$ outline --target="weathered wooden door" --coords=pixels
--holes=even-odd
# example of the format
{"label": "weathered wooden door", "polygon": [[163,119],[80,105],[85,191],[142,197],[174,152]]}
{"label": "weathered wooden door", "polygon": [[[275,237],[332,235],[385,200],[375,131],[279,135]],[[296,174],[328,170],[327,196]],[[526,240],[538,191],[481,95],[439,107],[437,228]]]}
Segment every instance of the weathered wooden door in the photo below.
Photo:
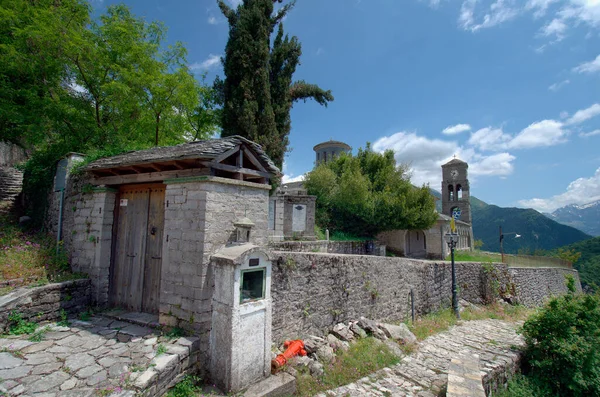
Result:
{"label": "weathered wooden door", "polygon": [[161,184],[146,184],[144,185],[125,185],[121,186],[117,203],[116,222],[110,290],[110,301],[112,305],[135,311],[154,313],[158,312],[162,254],[162,240],[164,224],[164,207],[165,187]]}

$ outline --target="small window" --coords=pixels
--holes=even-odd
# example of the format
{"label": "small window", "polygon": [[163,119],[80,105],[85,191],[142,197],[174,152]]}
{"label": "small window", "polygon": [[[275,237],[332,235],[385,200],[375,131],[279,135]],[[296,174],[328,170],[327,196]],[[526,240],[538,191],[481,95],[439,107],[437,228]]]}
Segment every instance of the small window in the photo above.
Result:
{"label": "small window", "polygon": [[241,276],[241,286],[240,303],[245,303],[256,300],[263,299],[265,291],[264,292],[265,280],[265,270],[263,267],[262,269],[242,271]]}

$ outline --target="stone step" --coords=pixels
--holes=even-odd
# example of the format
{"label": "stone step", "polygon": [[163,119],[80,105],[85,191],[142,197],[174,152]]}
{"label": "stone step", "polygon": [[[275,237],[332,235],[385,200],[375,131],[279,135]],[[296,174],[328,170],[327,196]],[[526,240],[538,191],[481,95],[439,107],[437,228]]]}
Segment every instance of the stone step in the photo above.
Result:
{"label": "stone step", "polygon": [[244,397],[269,397],[292,396],[296,391],[296,378],[287,373],[282,372],[271,376],[249,387],[243,394]]}

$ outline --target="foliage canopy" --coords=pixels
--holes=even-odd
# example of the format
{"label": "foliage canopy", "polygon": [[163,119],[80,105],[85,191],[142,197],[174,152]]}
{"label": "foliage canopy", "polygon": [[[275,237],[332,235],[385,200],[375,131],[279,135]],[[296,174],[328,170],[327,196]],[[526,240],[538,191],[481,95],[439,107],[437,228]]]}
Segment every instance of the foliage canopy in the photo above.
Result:
{"label": "foliage canopy", "polygon": [[34,200],[29,206],[38,212],[32,215],[39,222],[45,206],[45,193],[51,184],[56,161],[69,152],[113,154],[128,150],[146,148],[153,145],[170,145],[193,139],[206,138],[218,130],[219,112],[216,108],[217,97],[212,89],[198,83],[188,69],[185,49],[180,42],[170,46],[163,45],[167,29],[159,22],[149,22],[137,17],[124,5],[112,5],[96,20],[91,20],[89,4],[83,0],[41,0],[37,1],[5,0],[0,9],[0,140],[13,142],[29,150],[32,156],[26,167],[25,194]]}
{"label": "foliage canopy", "polygon": [[[225,77],[224,81],[217,80],[214,86],[221,90],[223,103],[222,124],[222,136],[240,135],[260,144],[278,167],[282,167],[283,159],[289,143],[288,136],[291,128],[290,111],[295,101],[313,99],[323,106],[334,99],[330,92],[303,81],[293,82],[293,75],[300,63],[301,47],[297,37],[285,35],[281,21],[294,6],[295,1],[288,3],[275,12],[273,4],[283,0],[245,0],[234,10],[222,0],[218,0],[218,4],[229,23],[229,36],[223,61]],[[278,30],[271,47],[271,37],[277,24]]]}
{"label": "foliage canopy", "polygon": [[572,277],[567,282],[570,291],[568,295],[551,299],[543,309],[526,321],[523,327],[523,332],[527,345],[525,356],[531,368],[530,377],[536,380],[538,384],[550,385],[556,394],[562,396],[600,396],[600,295],[574,294],[574,283]]}
{"label": "foliage canopy", "polygon": [[426,185],[418,188],[411,184],[405,167],[396,165],[393,151],[378,153],[372,151],[368,143],[365,149],[359,149],[357,156],[343,154],[326,163],[319,164],[314,170],[307,174],[305,185],[309,193],[317,196],[316,207],[316,220],[318,225],[337,231],[341,231],[361,236],[372,236],[382,231],[400,229],[427,229],[437,221],[434,199]]}

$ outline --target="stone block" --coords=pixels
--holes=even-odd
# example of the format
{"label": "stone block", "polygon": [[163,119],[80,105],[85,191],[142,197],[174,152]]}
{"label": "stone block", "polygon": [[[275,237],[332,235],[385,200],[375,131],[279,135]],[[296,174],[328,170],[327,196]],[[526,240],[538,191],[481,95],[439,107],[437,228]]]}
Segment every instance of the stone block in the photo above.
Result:
{"label": "stone block", "polygon": [[284,372],[281,372],[276,375],[271,376],[249,387],[244,394],[244,397],[276,397],[293,395],[296,391],[296,379],[292,376]]}

